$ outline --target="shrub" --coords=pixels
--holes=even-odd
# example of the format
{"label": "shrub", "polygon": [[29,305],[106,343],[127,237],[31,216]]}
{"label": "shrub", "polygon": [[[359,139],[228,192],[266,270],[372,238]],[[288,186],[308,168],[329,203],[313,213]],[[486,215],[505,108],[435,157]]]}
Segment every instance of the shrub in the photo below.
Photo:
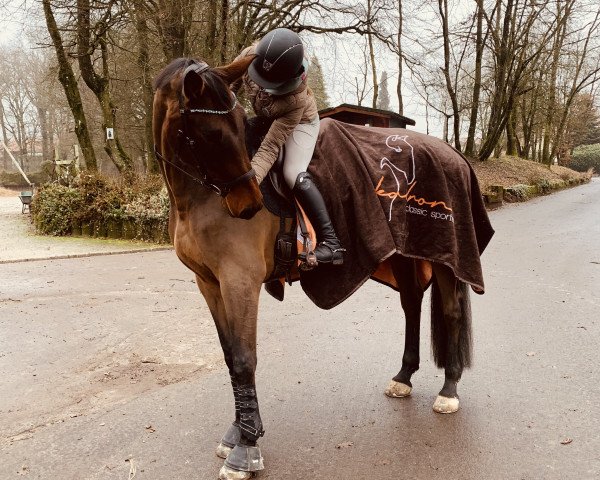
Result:
{"label": "shrub", "polygon": [[600,144],[594,144],[590,145],[578,146],[574,151],[572,159],[568,167],[580,172],[585,172],[591,168],[593,168],[596,174],[600,174]]}
{"label": "shrub", "polygon": [[110,180],[97,174],[82,173],[71,188],[56,184],[49,184],[37,191],[32,204],[32,214],[34,223],[39,233],[55,235],[69,235],[73,229],[78,230],[80,225],[87,231],[105,232],[99,236],[106,236],[107,224],[126,220],[133,225],[136,238],[147,240],[164,240],[164,235],[156,235],[155,230],[165,231],[168,223],[169,200],[160,177],[150,177],[142,179],[134,179],[127,182]]}
{"label": "shrub", "polygon": [[78,215],[84,204],[84,200],[81,192],[77,189],[56,184],[50,184],[39,189],[33,197],[31,207],[32,219],[37,230],[41,233],[49,235],[70,235],[74,220]]}
{"label": "shrub", "polygon": [[508,201],[526,201],[529,197],[529,193],[530,185],[518,184],[513,186],[505,188],[505,199]]}

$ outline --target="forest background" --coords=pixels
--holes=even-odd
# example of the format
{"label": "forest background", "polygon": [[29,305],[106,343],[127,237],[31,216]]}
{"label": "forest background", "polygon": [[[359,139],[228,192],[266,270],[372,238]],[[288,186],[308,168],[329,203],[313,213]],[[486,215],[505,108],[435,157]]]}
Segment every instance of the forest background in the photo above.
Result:
{"label": "forest background", "polygon": [[[501,152],[542,163],[569,165],[575,147],[600,143],[600,115],[598,105],[600,78],[600,5],[597,0],[320,0],[171,0],[0,0],[0,139],[9,146],[23,166],[73,157],[73,145],[78,144],[83,167],[119,176],[157,172],[151,136],[152,78],[172,59],[183,56],[200,57],[212,65],[227,63],[244,47],[278,26],[297,30],[305,42],[312,62],[310,79],[321,108],[347,103],[392,110],[417,120],[417,130],[438,135],[474,160],[485,161]],[[9,168],[10,160],[6,152],[0,153],[0,170]],[[112,129],[112,138],[107,138],[107,129]]]}

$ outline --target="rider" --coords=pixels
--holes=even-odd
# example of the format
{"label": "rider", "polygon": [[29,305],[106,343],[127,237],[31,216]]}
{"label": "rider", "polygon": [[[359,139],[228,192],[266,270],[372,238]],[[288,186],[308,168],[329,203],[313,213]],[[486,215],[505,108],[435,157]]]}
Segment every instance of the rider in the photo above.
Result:
{"label": "rider", "polygon": [[[244,49],[237,58],[256,56],[243,78],[245,89],[256,115],[273,121],[252,161],[258,183],[262,181],[276,160],[280,149],[285,144],[285,156],[283,168],[284,179],[312,223],[317,235],[318,243],[315,253],[318,263],[343,264],[343,249],[335,232],[322,196],[307,169],[313,154],[319,131],[319,117],[315,98],[307,83],[308,62],[304,55],[304,48],[300,37],[294,32],[285,28],[278,28],[269,32],[257,43]],[[239,82],[231,87],[236,91],[240,86]]]}

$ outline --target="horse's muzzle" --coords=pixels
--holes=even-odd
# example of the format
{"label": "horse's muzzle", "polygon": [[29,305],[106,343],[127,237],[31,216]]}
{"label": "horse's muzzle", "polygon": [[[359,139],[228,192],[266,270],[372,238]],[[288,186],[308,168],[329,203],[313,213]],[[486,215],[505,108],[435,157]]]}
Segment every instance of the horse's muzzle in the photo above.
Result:
{"label": "horse's muzzle", "polygon": [[253,179],[250,183],[233,189],[224,199],[225,205],[230,215],[235,218],[239,218],[247,220],[253,218],[256,213],[263,208],[262,194],[255,181]]}
{"label": "horse's muzzle", "polygon": [[257,206],[259,207],[248,208],[244,209],[238,216],[237,218],[240,218],[245,220],[249,220],[254,217],[256,213],[262,209],[262,205]]}

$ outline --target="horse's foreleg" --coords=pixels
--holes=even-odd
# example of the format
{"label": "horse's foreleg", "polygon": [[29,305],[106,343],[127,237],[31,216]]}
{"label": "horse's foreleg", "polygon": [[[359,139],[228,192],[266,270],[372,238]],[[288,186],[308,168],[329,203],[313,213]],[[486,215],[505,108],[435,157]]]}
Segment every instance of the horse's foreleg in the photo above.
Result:
{"label": "horse's foreleg", "polygon": [[[229,370],[234,391],[236,391],[236,384],[232,376],[233,368],[233,359],[229,325],[228,326],[226,312],[218,281],[209,272],[204,275],[196,275],[197,284],[206,301],[214,321],[224,356],[225,361]],[[224,459],[227,457],[230,452],[240,440],[241,434],[239,423],[239,410],[236,405],[235,412],[235,419],[223,436],[216,450],[216,455]]]}
{"label": "horse's foreleg", "polygon": [[405,344],[401,370],[392,380],[385,391],[386,396],[399,398],[409,396],[412,390],[411,376],[419,369],[420,357],[419,353],[420,333],[420,321],[423,292],[418,280],[415,263],[413,260],[397,255],[392,258],[392,267],[400,292],[400,298],[406,321]]}
{"label": "horse's foreleg", "polygon": [[457,384],[461,377],[463,369],[470,366],[471,360],[471,332],[470,303],[467,285],[457,280],[449,268],[441,265],[434,265],[434,282],[432,290],[432,341],[435,363],[445,369],[445,382],[432,408],[439,413],[455,413],[459,408],[459,400],[457,392]]}
{"label": "horse's foreleg", "polygon": [[226,313],[230,346],[230,372],[236,407],[236,422],[239,427],[239,439],[227,457],[218,478],[225,480],[249,479],[252,473],[263,469],[263,459],[257,441],[264,433],[255,386],[255,373],[257,361],[256,348],[256,340],[258,305],[261,282],[248,279],[239,274],[230,280],[220,277],[220,288]]}

